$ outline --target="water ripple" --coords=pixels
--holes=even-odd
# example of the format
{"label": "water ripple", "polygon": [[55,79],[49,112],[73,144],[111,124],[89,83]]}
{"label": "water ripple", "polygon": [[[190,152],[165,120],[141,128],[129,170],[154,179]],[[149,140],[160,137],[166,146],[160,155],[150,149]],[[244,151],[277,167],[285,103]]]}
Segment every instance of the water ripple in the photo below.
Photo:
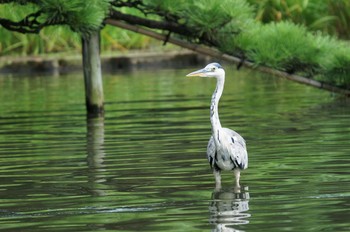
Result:
{"label": "water ripple", "polygon": [[213,177],[205,155],[206,146],[211,132],[208,111],[214,83],[211,79],[190,79],[182,77],[188,70],[174,72],[144,73],[141,79],[136,72],[127,77],[111,76],[105,78],[106,104],[106,118],[86,119],[82,85],[80,76],[73,76],[47,79],[43,82],[26,78],[1,77],[2,89],[0,99],[4,104],[0,105],[0,227],[7,231],[95,231],[99,230],[116,231],[194,231],[221,230],[252,231],[290,230],[344,231],[350,227],[348,208],[350,196],[349,167],[348,159],[350,134],[348,123],[350,112],[349,102],[341,99],[332,99],[326,93],[266,76],[259,76],[243,71],[233,79],[228,79],[220,106],[220,118],[224,126],[235,129],[247,139],[250,163],[249,169],[242,173],[242,184],[250,187],[240,192],[232,188],[233,178],[232,173],[223,173],[223,190],[214,190]]}

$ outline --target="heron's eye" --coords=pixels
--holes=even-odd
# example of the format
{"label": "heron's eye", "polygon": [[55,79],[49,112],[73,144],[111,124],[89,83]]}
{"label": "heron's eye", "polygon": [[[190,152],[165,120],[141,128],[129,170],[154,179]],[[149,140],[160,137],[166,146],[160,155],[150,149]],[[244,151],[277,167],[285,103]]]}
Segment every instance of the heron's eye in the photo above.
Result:
{"label": "heron's eye", "polygon": [[214,72],[215,70],[216,72],[216,68],[214,67],[210,70]]}

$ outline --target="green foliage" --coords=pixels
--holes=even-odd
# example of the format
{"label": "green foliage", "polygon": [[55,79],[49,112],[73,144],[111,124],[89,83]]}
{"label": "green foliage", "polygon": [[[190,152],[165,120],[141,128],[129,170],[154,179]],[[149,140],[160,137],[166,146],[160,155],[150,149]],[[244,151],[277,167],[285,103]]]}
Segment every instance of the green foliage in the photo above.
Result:
{"label": "green foliage", "polygon": [[108,11],[109,4],[109,0],[93,0],[85,1],[83,4],[81,0],[72,0],[68,1],[64,0],[42,0],[39,5],[40,9],[44,12],[47,17],[46,21],[50,22],[63,21],[74,31],[78,32],[82,34],[87,34],[100,28],[103,21]]}
{"label": "green foliage", "polygon": [[253,61],[258,65],[264,65],[291,73],[296,73],[307,76],[312,77],[338,85],[346,86],[350,86],[350,68],[350,48],[346,42],[339,41],[332,37],[319,33],[311,33],[303,26],[294,24],[290,22],[279,22],[281,23],[258,24],[248,30],[243,32],[235,39],[237,47],[242,50],[248,59]]}
{"label": "green foliage", "polygon": [[[43,53],[63,51],[78,47],[79,47],[80,40],[78,34],[71,33],[68,27],[59,27],[56,26],[52,27],[44,28],[38,35],[34,34],[25,34],[14,32],[9,31],[2,27],[0,27],[0,52],[2,55],[17,54],[23,55],[30,54],[38,54]],[[14,21],[19,21],[25,17],[30,12],[34,12],[39,9],[35,5],[19,6],[14,7],[10,4],[5,5],[0,5],[0,13],[2,17],[10,19]]]}
{"label": "green foliage", "polygon": [[[219,5],[217,1],[207,0],[181,0],[177,1],[169,0],[146,0],[142,2],[151,14],[157,16],[163,20],[177,23],[191,29],[193,33],[186,38],[194,42],[203,43],[215,46],[219,46],[224,51],[230,51],[234,45],[231,38],[254,22],[254,9],[246,1],[238,0],[221,0]],[[149,17],[150,13],[146,16]]]}
{"label": "green foliage", "polygon": [[[109,11],[110,3],[111,0],[91,0],[87,1],[77,0],[33,0],[29,1],[9,1],[13,3],[6,4],[2,4],[0,9],[2,11],[10,9],[15,14],[5,16],[1,14],[1,18],[9,19],[13,21],[13,17],[17,18],[17,22],[21,21],[23,23],[18,27],[29,27],[30,29],[35,28],[39,31],[43,27],[54,25],[67,25],[74,31],[84,35],[100,29],[103,21],[106,17]],[[27,13],[18,18],[17,9],[26,9],[19,12],[25,12]],[[32,15],[28,17],[31,13]]]}
{"label": "green foliage", "polygon": [[221,47],[224,52],[230,51],[234,45],[231,38],[247,27],[252,21],[254,15],[253,10],[245,1],[235,0],[223,0],[219,5],[217,2],[208,0],[203,0],[201,1],[194,1],[193,6],[186,9],[184,9],[185,14],[191,16],[188,20],[187,25],[193,28],[200,28],[200,33],[207,33],[211,41],[214,41],[214,44]]}
{"label": "green foliage", "polygon": [[[0,55],[33,55],[62,52],[80,53],[81,49],[81,39],[78,33],[73,33],[68,27],[56,26],[45,28],[38,35],[34,34],[25,34],[14,32],[10,32],[4,28],[0,28],[0,51]],[[101,48],[104,53],[108,52],[117,51],[125,52],[131,49],[145,49],[154,46],[154,41],[148,37],[122,29],[115,28],[110,26],[107,26],[101,30]]]}
{"label": "green foliage", "polygon": [[328,49],[329,53],[324,58],[325,62],[323,62],[324,67],[321,71],[322,76],[320,74],[318,78],[326,82],[329,82],[341,86],[345,87],[349,89],[350,87],[350,48],[348,42],[341,42],[333,40],[332,43],[325,44],[325,50]]}
{"label": "green foliage", "polygon": [[[76,31],[82,33],[87,33],[92,30],[100,28],[106,13],[107,1],[100,1],[96,0],[90,1],[86,1],[86,4],[76,4],[80,1],[44,0],[40,6],[42,10],[46,12],[51,17],[43,19],[53,21],[66,20],[70,26],[53,26],[43,28],[38,35],[34,34],[25,34],[9,31],[0,26],[0,55],[20,55],[49,53],[60,52],[80,52],[81,46],[80,33],[72,33],[71,28]],[[104,50],[113,51],[113,50],[124,51],[131,48],[144,48],[150,46],[151,41],[148,37],[117,28],[107,27],[102,30],[101,36],[102,40],[102,47]],[[0,4],[0,14],[2,18],[6,18],[17,22],[21,20],[30,13],[40,10],[39,5],[31,4],[24,5],[4,4]]]}
{"label": "green foliage", "polygon": [[[185,28],[186,33],[179,35],[192,42],[213,46],[226,53],[243,57],[252,61],[259,65],[264,65],[291,73],[296,73],[321,80],[341,86],[350,87],[350,49],[347,42],[340,41],[322,32],[310,32],[310,28],[314,30],[321,28],[327,28],[323,31],[330,31],[332,27],[338,30],[337,26],[342,25],[347,29],[350,16],[350,3],[344,0],[335,1],[301,0],[294,1],[290,0],[279,1],[275,0],[223,0],[218,1],[208,0],[169,0],[117,1],[112,2],[124,5],[124,7],[113,7],[119,11],[136,16],[175,24]],[[72,30],[83,35],[100,28],[112,0],[93,0],[87,1],[82,4],[82,0],[42,0],[34,2],[17,16],[20,20],[26,12],[33,12],[40,10],[45,13],[39,19],[54,24],[66,23]],[[124,50],[131,47],[142,48],[150,45],[150,40],[132,33],[106,27],[102,32],[102,48],[106,50]],[[18,50],[21,46],[29,48],[33,44],[30,39],[25,38],[12,44],[1,42],[2,51]],[[62,34],[56,35],[53,41],[69,41],[72,37],[69,32],[62,30]],[[24,50],[38,53],[50,50],[37,40],[40,49],[30,49]],[[79,42],[71,44],[67,42],[68,46],[80,47]],[[11,36],[5,35],[0,40],[11,40]],[[51,41],[48,36],[44,36],[49,45]],[[1,7],[0,13],[5,12],[6,8]],[[265,23],[257,22],[256,18],[261,20]],[[334,24],[334,22],[341,22],[344,24]],[[45,30],[42,35],[47,35]],[[340,13],[336,15],[338,9]],[[270,22],[275,20],[280,22]]]}
{"label": "green foliage", "polygon": [[320,31],[343,38],[348,39],[350,38],[350,1],[346,0],[286,0],[282,1],[278,0],[246,0],[258,9],[257,10],[256,19],[264,23],[270,23],[268,22],[287,20],[292,21],[295,23],[305,25],[309,30]]}
{"label": "green foliage", "polygon": [[[242,0],[222,0],[219,5],[217,1],[205,0],[191,0],[181,3],[169,0],[160,1],[150,1],[151,8],[160,10],[159,16],[166,20],[171,21],[174,17],[167,17],[171,15],[176,15],[176,20],[193,30],[193,34],[187,37],[191,41],[208,44],[216,47],[223,52],[238,56],[243,56],[259,65],[264,65],[290,73],[294,73],[318,79],[342,86],[350,86],[350,62],[350,49],[346,42],[342,42],[321,32],[311,33],[305,25],[309,21],[309,26],[315,29],[333,20],[333,15],[317,19],[321,12],[325,12],[331,3],[327,0],[324,4],[314,0],[280,1],[250,1],[260,5],[257,10],[257,16],[255,16],[253,7]],[[262,17],[267,21],[273,20],[265,17],[269,15],[262,11],[267,5],[271,7],[270,12],[274,12],[281,22],[271,22],[266,25],[253,20],[257,17]],[[298,24],[283,19],[287,18],[292,19],[302,15],[306,11],[308,16],[300,19]]]}
{"label": "green foliage", "polygon": [[268,65],[274,68],[281,69],[287,66],[291,66],[293,62],[297,62],[301,65],[307,63],[311,66],[317,66],[314,62],[310,63],[308,58],[310,58],[318,55],[319,50],[314,46],[312,41],[307,36],[306,28],[304,27],[287,22],[283,22],[279,23],[274,23],[252,27],[249,31],[242,32],[236,40],[239,48],[246,52],[247,57],[257,63],[257,64]]}
{"label": "green foliage", "polygon": [[[257,17],[268,16],[260,12],[267,5],[271,6],[271,12],[275,12],[281,22],[271,22],[267,24],[256,22],[253,7],[242,0],[224,0],[219,2],[207,0],[192,0],[182,4],[169,0],[164,0],[158,5],[162,12],[159,16],[166,20],[173,19],[165,16],[177,14],[178,20],[194,31],[188,39],[195,42],[204,43],[214,46],[223,52],[238,56],[243,56],[259,65],[264,65],[290,73],[294,73],[314,78],[344,87],[350,87],[350,62],[350,49],[348,43],[337,40],[320,32],[312,33],[307,29],[306,24],[315,29],[332,21],[333,15],[321,18],[317,18],[321,13],[326,11],[332,3],[328,1],[321,3],[315,0],[279,1],[255,1],[262,6],[257,9]],[[307,17],[301,17],[297,25],[283,18],[295,19],[301,16],[306,12]],[[154,5],[160,1],[153,1]],[[273,19],[264,19],[268,22]],[[157,9],[153,4],[153,9]]]}

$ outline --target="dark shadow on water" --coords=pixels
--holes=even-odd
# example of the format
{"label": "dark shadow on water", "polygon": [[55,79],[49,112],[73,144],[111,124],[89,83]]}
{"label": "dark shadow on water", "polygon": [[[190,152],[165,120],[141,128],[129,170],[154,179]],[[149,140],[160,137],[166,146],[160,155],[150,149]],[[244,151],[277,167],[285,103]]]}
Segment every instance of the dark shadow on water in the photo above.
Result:
{"label": "dark shadow on water", "polygon": [[215,189],[212,194],[212,198],[209,207],[209,212],[210,214],[209,219],[209,223],[215,226],[212,230],[213,232],[234,231],[241,231],[234,228],[234,226],[249,224],[249,218],[252,216],[249,213],[249,200],[250,198],[248,190],[248,186],[243,186],[239,189],[234,187],[226,189]]}

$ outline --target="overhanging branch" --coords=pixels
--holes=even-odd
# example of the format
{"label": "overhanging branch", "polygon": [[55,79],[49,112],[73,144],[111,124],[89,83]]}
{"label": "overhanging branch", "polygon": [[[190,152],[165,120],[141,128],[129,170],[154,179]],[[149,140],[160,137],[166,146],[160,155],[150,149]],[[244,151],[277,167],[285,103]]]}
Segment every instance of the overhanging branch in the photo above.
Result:
{"label": "overhanging branch", "polygon": [[7,19],[1,18],[0,19],[0,25],[9,30],[15,31],[23,33],[39,33],[41,29],[46,25],[44,24],[39,23],[38,19],[42,13],[42,11],[37,11],[37,12],[30,14],[20,21],[19,22],[15,22]]}
{"label": "overhanging branch", "polygon": [[42,16],[43,12],[39,10],[39,11],[30,14],[20,21],[16,22],[7,19],[1,18],[0,19],[0,25],[9,30],[18,32],[23,33],[39,33],[44,27],[49,26],[58,25],[62,25],[66,23],[64,20],[60,20],[52,19],[49,20],[44,22],[40,22],[39,17]]}
{"label": "overhanging branch", "polygon": [[199,33],[199,31],[193,28],[188,27],[180,24],[169,21],[159,21],[143,18],[128,14],[125,14],[120,11],[112,10],[109,18],[114,20],[118,20],[126,22],[128,24],[147,27],[149,28],[156,29],[165,30],[185,37],[189,40],[195,41],[197,40],[204,44],[214,46],[216,45],[216,41],[215,41],[206,33]]}
{"label": "overhanging branch", "polygon": [[139,6],[144,6],[144,3],[143,5],[142,0],[128,0],[122,1],[118,0],[120,1],[112,1],[111,4],[112,6],[120,8],[121,7],[130,7],[140,9],[141,7]]}
{"label": "overhanging branch", "polygon": [[336,93],[344,95],[350,97],[350,90],[344,89],[328,84],[293,74],[289,74],[285,72],[277,70],[264,66],[257,66],[253,63],[221,52],[215,49],[191,43],[175,38],[169,37],[168,39],[167,36],[153,31],[148,29],[142,28],[138,26],[128,24],[121,21],[116,20],[112,19],[107,19],[105,22],[108,24],[112,25],[146,35],[153,38],[164,41],[165,40],[176,45],[192,50],[196,52],[229,62],[232,62],[245,67],[256,70],[276,76],[284,78],[303,84],[330,91]]}
{"label": "overhanging branch", "polygon": [[185,36],[189,36],[195,34],[191,30],[186,27],[171,22],[165,21],[160,21],[152,20],[135,16],[133,15],[125,14],[119,11],[113,10],[111,13],[110,18],[116,20],[121,20],[127,22],[128,24],[145,26],[146,27],[156,29],[166,30]]}

